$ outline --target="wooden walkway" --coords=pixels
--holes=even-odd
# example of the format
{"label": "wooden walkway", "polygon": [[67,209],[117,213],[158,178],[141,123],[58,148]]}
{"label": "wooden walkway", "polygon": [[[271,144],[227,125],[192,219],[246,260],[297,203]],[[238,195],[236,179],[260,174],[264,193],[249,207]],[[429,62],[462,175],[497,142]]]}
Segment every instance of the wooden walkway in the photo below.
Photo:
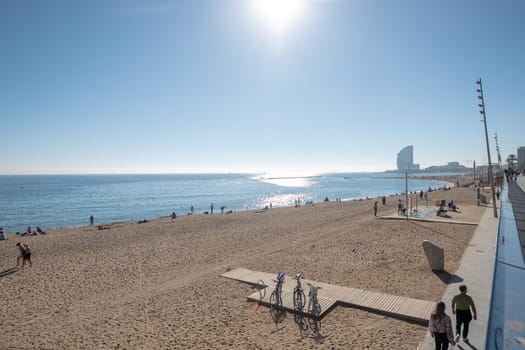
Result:
{"label": "wooden walkway", "polygon": [[[262,290],[248,296],[248,301],[259,302],[264,305],[270,306],[270,296],[274,289],[273,287],[267,287]],[[285,290],[283,289],[281,294],[282,300],[282,308],[289,311],[297,312],[294,308],[293,291]],[[337,301],[338,300],[319,296],[318,301],[321,307],[321,311],[318,318],[321,318],[336,305]],[[308,302],[306,302],[306,305],[302,311],[302,315],[309,315],[307,310]],[[306,298],[308,294],[307,288],[305,294]]]}
{"label": "wooden walkway", "polygon": [[[319,291],[319,300],[322,307],[321,317],[333,307],[339,304],[393,317],[424,325],[428,324],[428,320],[435,305],[434,302],[387,294],[368,291],[360,289],[348,287],[344,287],[303,279],[303,287],[307,296],[308,290],[307,282],[323,288]],[[275,284],[272,280],[276,278],[276,274],[254,271],[242,268],[238,268],[227,272],[220,276],[255,285],[260,285],[263,289],[263,300],[260,300],[261,295],[258,291],[248,297],[248,301],[260,301],[264,304],[269,304],[269,298]],[[282,288],[283,292],[283,307],[293,311],[293,300],[292,296],[295,285],[295,280],[288,275]]]}

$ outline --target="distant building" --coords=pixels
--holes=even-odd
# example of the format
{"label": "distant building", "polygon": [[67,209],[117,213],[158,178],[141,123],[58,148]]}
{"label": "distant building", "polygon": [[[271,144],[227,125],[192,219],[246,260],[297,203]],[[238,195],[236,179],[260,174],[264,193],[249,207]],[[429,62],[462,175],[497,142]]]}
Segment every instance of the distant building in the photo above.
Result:
{"label": "distant building", "polygon": [[410,171],[419,170],[419,164],[414,164],[413,161],[413,145],[411,145],[404,148],[398,153],[397,158],[397,167],[398,171]]}
{"label": "distant building", "polygon": [[448,162],[447,165],[434,166],[430,166],[425,169],[426,172],[434,173],[439,172],[443,172],[464,173],[469,171],[470,169],[462,165],[461,166],[459,162]]}
{"label": "distant building", "polygon": [[518,169],[525,169],[525,146],[522,146],[518,148],[517,153]]}

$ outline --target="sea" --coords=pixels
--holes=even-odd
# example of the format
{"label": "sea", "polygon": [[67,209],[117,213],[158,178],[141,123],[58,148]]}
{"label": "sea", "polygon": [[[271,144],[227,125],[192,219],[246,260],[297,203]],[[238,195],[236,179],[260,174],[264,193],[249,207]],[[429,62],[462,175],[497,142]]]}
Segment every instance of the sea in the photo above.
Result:
{"label": "sea", "polygon": [[[210,204],[214,203],[214,210],[217,214],[222,206],[227,211],[243,211],[263,208],[267,206],[278,207],[293,206],[298,199],[301,203],[340,199],[344,201],[405,192],[405,180],[403,175],[386,173],[287,174],[159,174],[135,175],[0,175],[0,226],[7,232],[24,231],[27,226],[39,226],[43,229],[84,226],[89,224],[89,217],[93,214],[96,224],[133,220],[142,220],[169,216],[173,211],[178,215],[187,215],[193,205],[195,215],[210,211]],[[416,191],[442,187],[445,183],[428,179],[409,179],[409,191]]]}

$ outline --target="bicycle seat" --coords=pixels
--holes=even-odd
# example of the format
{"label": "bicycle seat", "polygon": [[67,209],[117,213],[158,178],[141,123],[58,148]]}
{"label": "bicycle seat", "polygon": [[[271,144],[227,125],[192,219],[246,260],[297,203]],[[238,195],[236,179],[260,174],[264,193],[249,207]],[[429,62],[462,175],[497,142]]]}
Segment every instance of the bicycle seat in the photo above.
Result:
{"label": "bicycle seat", "polygon": [[295,280],[296,279],[301,279],[302,278],[302,274],[300,273],[296,274]]}

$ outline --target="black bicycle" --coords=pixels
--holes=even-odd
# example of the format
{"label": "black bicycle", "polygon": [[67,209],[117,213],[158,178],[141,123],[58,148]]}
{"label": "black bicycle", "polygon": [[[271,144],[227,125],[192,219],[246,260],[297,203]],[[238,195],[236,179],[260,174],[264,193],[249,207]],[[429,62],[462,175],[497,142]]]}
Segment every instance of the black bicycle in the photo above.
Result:
{"label": "black bicycle", "polygon": [[293,293],[294,309],[299,312],[302,312],[304,308],[306,299],[304,291],[301,284],[302,274],[300,273],[293,278],[296,280],[296,286],[294,289]]}
{"label": "black bicycle", "polygon": [[296,311],[294,315],[294,320],[296,324],[299,329],[301,336],[304,336],[304,332],[308,330],[309,326],[303,314],[303,310],[305,306],[306,298],[301,284],[302,274],[298,273],[294,278],[296,281],[296,286],[293,292],[294,310]]}
{"label": "black bicycle", "polygon": [[280,271],[277,275],[276,280],[272,280],[276,283],[275,289],[272,292],[270,296],[270,311],[272,318],[276,324],[281,323],[284,319],[285,312],[282,307],[282,285],[285,280],[285,273]]}

